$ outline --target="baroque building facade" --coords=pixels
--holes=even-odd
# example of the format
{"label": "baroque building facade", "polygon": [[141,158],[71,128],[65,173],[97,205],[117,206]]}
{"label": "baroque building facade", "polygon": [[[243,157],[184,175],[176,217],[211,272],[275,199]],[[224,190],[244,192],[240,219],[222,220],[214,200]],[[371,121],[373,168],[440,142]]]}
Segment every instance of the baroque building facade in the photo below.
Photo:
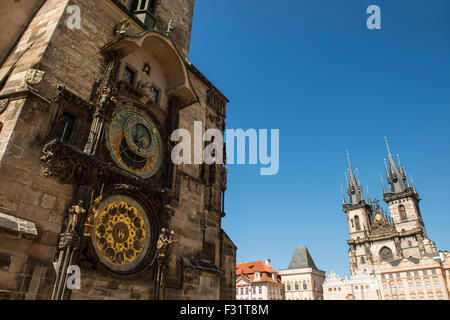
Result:
{"label": "baroque building facade", "polygon": [[323,285],[326,274],[324,271],[318,269],[315,264],[306,246],[298,246],[295,250],[287,269],[280,270],[279,273],[281,280],[285,287],[285,300],[323,300]]}
{"label": "baroque building facade", "polygon": [[[8,299],[235,299],[235,246],[222,228],[227,170],[222,164],[173,164],[170,154],[174,144],[169,137],[176,128],[185,128],[193,135],[195,121],[202,121],[204,131],[211,128],[225,129],[227,98],[188,60],[194,0],[7,0],[1,8],[0,73],[0,296]],[[72,291],[66,289],[67,269],[77,265],[81,272],[81,287]]]}
{"label": "baroque building facade", "polygon": [[284,300],[284,286],[281,282],[278,273],[271,267],[270,263],[271,263],[270,259],[266,259],[265,262],[259,261],[236,264],[236,300]]}
{"label": "baroque building facade", "polygon": [[382,179],[383,197],[389,209],[389,214],[385,212],[377,201],[372,201],[369,196],[364,197],[359,177],[355,175],[349,159],[347,186],[348,202],[342,194],[343,210],[346,215],[350,238],[347,242],[349,246],[350,273],[353,273],[360,268],[369,272],[375,267],[386,261],[403,258],[413,257],[419,259],[436,252],[435,243],[428,238],[419,204],[421,200],[413,182],[409,180],[399,160],[395,162],[386,139],[388,158],[386,165],[386,176],[391,189],[387,190]]}
{"label": "baroque building facade", "polygon": [[446,252],[440,252],[420,259],[410,257],[381,263],[377,273],[381,294],[383,300],[450,300],[450,253]]}
{"label": "baroque building facade", "polygon": [[381,295],[377,275],[373,270],[370,273],[366,270],[358,269],[349,277],[341,277],[332,271],[323,284],[323,290],[324,300],[381,300]]}

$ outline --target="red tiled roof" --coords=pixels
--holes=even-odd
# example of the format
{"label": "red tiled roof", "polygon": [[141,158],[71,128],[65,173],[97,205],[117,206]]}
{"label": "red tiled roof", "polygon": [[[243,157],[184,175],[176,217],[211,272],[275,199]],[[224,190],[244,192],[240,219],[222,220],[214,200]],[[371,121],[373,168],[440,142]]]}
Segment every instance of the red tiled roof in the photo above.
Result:
{"label": "red tiled roof", "polygon": [[237,275],[241,274],[245,274],[247,275],[252,274],[255,272],[262,272],[277,273],[275,270],[267,266],[264,262],[260,261],[256,261],[254,262],[250,262],[238,264],[236,266],[236,273]]}
{"label": "red tiled roof", "polygon": [[[269,282],[279,283],[278,274],[273,268],[267,266],[264,262],[260,261],[251,262],[243,263],[236,265],[236,276],[243,275],[248,277],[252,282]],[[254,272],[261,272],[261,280],[254,281]],[[274,273],[278,276],[276,281],[273,280],[271,274]]]}

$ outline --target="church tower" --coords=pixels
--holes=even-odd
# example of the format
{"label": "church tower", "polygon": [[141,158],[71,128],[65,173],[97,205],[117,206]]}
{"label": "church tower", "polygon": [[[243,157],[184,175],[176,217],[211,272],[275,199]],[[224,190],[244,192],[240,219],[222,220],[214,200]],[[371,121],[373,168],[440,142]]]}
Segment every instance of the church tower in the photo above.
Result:
{"label": "church tower", "polygon": [[421,213],[419,205],[420,198],[413,183],[408,180],[404,167],[400,164],[400,158],[397,154],[398,164],[395,161],[390,149],[387,139],[385,139],[388,155],[388,162],[385,161],[387,180],[391,189],[387,191],[383,182],[383,196],[384,200],[387,204],[397,232],[401,234],[405,235],[401,244],[406,257],[422,255],[433,249],[434,245],[428,238]]}
{"label": "church tower", "polygon": [[359,177],[355,175],[348,156],[348,174],[347,185],[348,203],[342,194],[343,207],[347,220],[350,239],[348,239],[350,268],[351,274],[359,269],[371,270],[384,261],[390,261],[410,257],[421,258],[436,251],[435,244],[428,239],[419,206],[420,198],[413,183],[408,180],[404,169],[401,165],[398,156],[398,163],[394,160],[386,139],[388,155],[388,163],[385,163],[387,179],[390,187],[388,192],[382,178],[383,197],[389,209],[389,213],[385,212],[380,205],[378,200],[372,201],[367,194],[367,203],[364,198]]}
{"label": "church tower", "polygon": [[344,207],[344,211],[347,217],[348,225],[349,232],[351,239],[358,239],[364,237],[365,232],[368,230],[369,217],[371,212],[370,210],[370,206],[367,204],[365,202],[359,177],[355,177],[355,176],[350,160],[349,155],[347,152],[348,164],[348,171],[347,192],[349,200],[348,204],[345,203],[345,197],[343,200]]}
{"label": "church tower", "polygon": [[358,175],[356,178],[352,167],[348,153],[347,151],[348,168],[347,191],[349,201],[347,204],[343,194],[343,209],[346,215],[350,237],[348,243],[350,247],[348,251],[351,268],[351,270],[356,270],[361,263],[366,263],[366,259],[371,260],[371,254],[369,248],[362,243],[361,240],[366,238],[370,223],[371,211],[371,206],[365,202],[360,181]]}

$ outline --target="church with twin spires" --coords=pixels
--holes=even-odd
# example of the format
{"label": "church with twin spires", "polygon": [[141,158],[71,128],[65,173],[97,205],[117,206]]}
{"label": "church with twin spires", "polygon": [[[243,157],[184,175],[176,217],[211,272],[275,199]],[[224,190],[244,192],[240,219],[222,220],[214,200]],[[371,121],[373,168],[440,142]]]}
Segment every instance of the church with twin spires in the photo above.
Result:
{"label": "church with twin spires", "polygon": [[398,158],[398,163],[394,160],[386,139],[388,155],[388,163],[386,163],[386,175],[390,187],[388,192],[382,177],[383,198],[389,209],[389,213],[385,212],[377,201],[372,201],[369,194],[364,197],[359,177],[355,175],[349,159],[347,186],[348,202],[342,194],[343,210],[347,219],[350,238],[347,242],[349,246],[350,271],[352,275],[356,270],[363,270],[370,271],[382,262],[411,257],[419,259],[436,252],[435,243],[428,238],[419,204],[421,200],[413,182],[409,180]]}

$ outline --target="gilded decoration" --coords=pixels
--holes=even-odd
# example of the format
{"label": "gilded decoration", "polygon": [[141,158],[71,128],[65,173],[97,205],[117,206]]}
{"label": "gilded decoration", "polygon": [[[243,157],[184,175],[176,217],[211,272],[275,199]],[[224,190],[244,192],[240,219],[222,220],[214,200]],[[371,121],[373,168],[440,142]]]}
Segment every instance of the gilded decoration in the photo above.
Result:
{"label": "gilded decoration", "polygon": [[122,201],[118,201],[110,204],[102,210],[96,220],[95,229],[95,244],[99,250],[104,259],[110,263],[116,265],[127,265],[135,261],[143,252],[148,232],[145,226],[144,219],[141,212],[137,208],[132,205]]}

